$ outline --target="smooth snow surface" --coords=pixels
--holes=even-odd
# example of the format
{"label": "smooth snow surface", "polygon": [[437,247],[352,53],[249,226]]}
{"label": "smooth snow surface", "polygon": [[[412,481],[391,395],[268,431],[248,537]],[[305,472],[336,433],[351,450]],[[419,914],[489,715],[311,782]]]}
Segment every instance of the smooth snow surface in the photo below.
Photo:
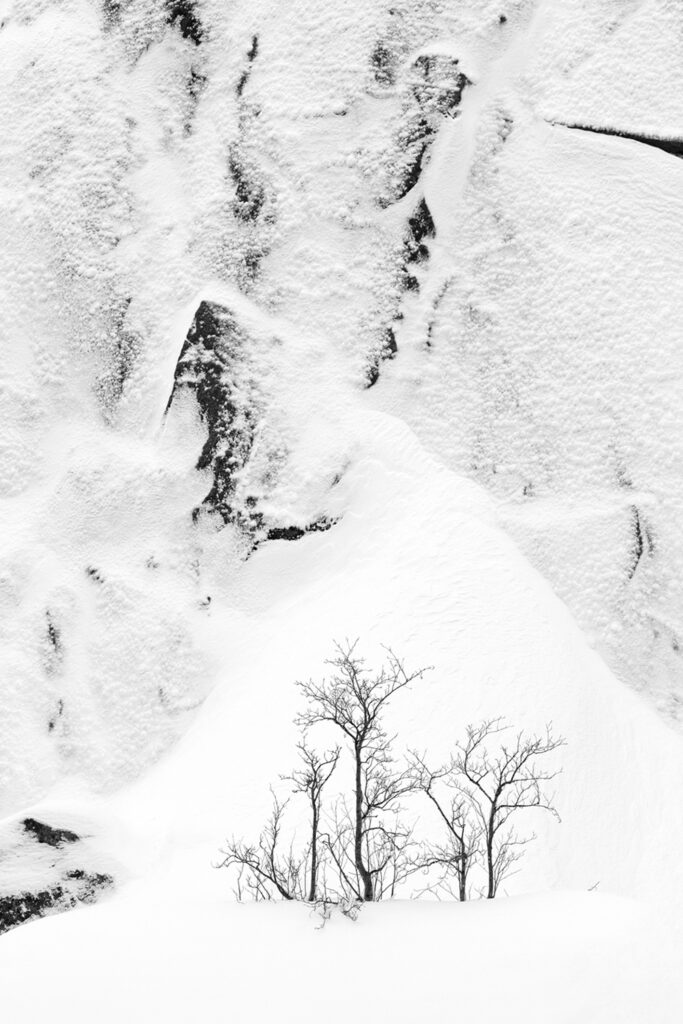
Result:
{"label": "smooth snow surface", "polygon": [[[0,940],[3,1017],[9,1022],[345,1020],[431,1024],[454,1020],[660,1024],[682,1020],[683,892],[682,600],[683,161],[646,141],[683,139],[683,8],[677,0],[340,1],[0,0],[0,299],[3,307],[0,402],[0,899],[57,886],[75,870],[115,880],[98,904],[16,928]],[[521,729],[553,727],[567,738],[555,791],[562,822],[533,820],[537,836],[500,901],[465,905],[407,902],[365,908],[355,924],[337,914],[320,932],[304,907],[234,905],[227,876],[213,867],[225,836],[255,834],[268,810],[268,783],[291,768],[298,679],[320,675],[334,640],[348,637],[375,663],[388,643],[413,667],[433,667],[390,711],[400,742],[444,757],[468,722],[502,714]],[[213,350],[202,338],[182,382],[177,368],[201,303],[224,310],[230,331]],[[65,852],[32,841],[21,825],[27,815],[82,837]],[[218,512],[208,498],[232,448],[239,451]],[[204,394],[217,365],[230,431]]]}
{"label": "smooth snow surface", "polygon": [[[132,897],[74,914],[50,918],[8,936],[0,972],[6,1018],[24,1024],[44,1019],[114,1022],[163,1020],[173,1024],[267,1021],[342,1024],[350,1020],[445,1024],[465,1019],[526,1021],[530,1024],[574,1024],[584,1020],[596,1024],[673,1024],[680,1020],[681,980],[655,920],[629,901],[590,894],[558,893],[546,898],[529,897],[488,905],[398,903],[365,907],[355,924],[337,914],[320,930],[321,921],[305,907],[288,905],[252,906],[195,898],[191,907],[181,909],[163,893],[145,897]],[[40,965],[41,983],[27,992],[16,980],[39,949],[47,954]]]}

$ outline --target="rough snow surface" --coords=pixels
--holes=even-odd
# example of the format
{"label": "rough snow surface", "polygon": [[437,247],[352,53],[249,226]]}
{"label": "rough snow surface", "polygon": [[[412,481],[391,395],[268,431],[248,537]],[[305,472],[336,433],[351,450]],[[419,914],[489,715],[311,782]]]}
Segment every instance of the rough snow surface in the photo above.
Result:
{"label": "rough snow surface", "polygon": [[[361,989],[367,1020],[679,1021],[683,751],[680,738],[683,569],[681,440],[683,163],[673,152],[683,137],[683,10],[676,0],[574,0],[311,2],[107,0],[0,0],[0,334],[0,813],[0,896],[72,885],[74,870],[116,880],[101,904],[18,928],[2,939],[3,1000],[9,1020],[229,1020],[349,1018],[357,992],[339,983],[379,954],[374,980]],[[301,907],[234,907],[224,875],[210,866],[225,835],[257,830],[267,808],[268,782],[290,768],[297,679],[319,674],[333,639],[359,636],[370,660],[390,643],[414,666],[434,669],[391,713],[405,743],[444,755],[469,721],[500,714],[531,730],[551,721],[567,739],[556,795],[562,823],[534,822],[538,835],[500,905],[367,907],[357,924],[336,917],[320,933]],[[25,834],[26,817],[78,833],[77,845],[56,852]],[[219,310],[209,331],[200,309]]]}

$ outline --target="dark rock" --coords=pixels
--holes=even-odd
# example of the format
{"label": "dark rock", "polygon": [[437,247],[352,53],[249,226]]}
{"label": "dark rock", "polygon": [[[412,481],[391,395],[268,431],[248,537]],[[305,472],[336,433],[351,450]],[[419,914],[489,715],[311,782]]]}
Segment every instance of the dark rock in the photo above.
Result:
{"label": "dark rock", "polygon": [[0,897],[0,933],[36,918],[43,917],[50,913],[62,912],[75,908],[79,903],[90,904],[96,902],[101,892],[113,886],[114,880],[111,875],[100,873],[88,873],[79,869],[66,872],[62,882],[45,889],[34,892],[25,892]]}
{"label": "dark rock", "polygon": [[23,830],[33,836],[37,842],[57,848],[62,846],[65,843],[74,843],[80,841],[80,837],[75,833],[65,829],[56,828],[30,817],[23,820],[22,824]]}
{"label": "dark rock", "polygon": [[225,522],[234,521],[240,514],[232,507],[236,474],[246,463],[253,443],[255,423],[253,410],[238,395],[236,376],[246,340],[231,313],[225,307],[202,301],[195,315],[176,367],[174,384],[167,411],[179,390],[187,389],[194,393],[201,417],[207,430],[207,438],[197,462],[197,469],[211,469],[214,481],[200,508],[195,509],[193,516],[196,520],[202,508],[220,515]]}
{"label": "dark rock", "polygon": [[339,520],[323,517],[302,528],[293,526],[272,528],[267,531],[267,540],[286,540],[288,541],[297,540],[309,533],[325,531],[330,529]]}
{"label": "dark rock", "polygon": [[190,40],[198,46],[203,42],[204,30],[196,12],[196,7],[192,0],[168,0],[167,6],[168,12],[167,19],[170,24],[178,27],[183,37]]}
{"label": "dark rock", "polygon": [[377,84],[383,87],[390,87],[394,85],[396,80],[396,72],[397,58],[395,53],[390,50],[386,43],[380,40],[376,44],[371,55],[371,62],[373,69],[374,77]]}
{"label": "dark rock", "polygon": [[255,34],[252,39],[251,47],[247,53],[247,57],[250,63],[254,61],[258,55],[259,45],[259,37]]}
{"label": "dark rock", "polygon": [[596,127],[573,123],[553,122],[554,124],[574,130],[578,130],[600,135],[614,136],[631,140],[659,149],[669,154],[681,157],[683,156],[683,136],[664,138],[646,134],[634,133],[612,128]]}
{"label": "dark rock", "polygon": [[265,202],[265,191],[262,185],[256,181],[243,164],[235,150],[230,152],[229,163],[229,172],[235,186],[236,199],[233,205],[233,210],[238,219],[245,222],[253,222],[259,217]]}
{"label": "dark rock", "polygon": [[642,559],[646,555],[651,556],[654,552],[654,542],[649,527],[644,521],[639,509],[635,505],[630,508],[632,534],[633,538],[632,545],[631,561],[627,571],[628,579],[632,579]]}

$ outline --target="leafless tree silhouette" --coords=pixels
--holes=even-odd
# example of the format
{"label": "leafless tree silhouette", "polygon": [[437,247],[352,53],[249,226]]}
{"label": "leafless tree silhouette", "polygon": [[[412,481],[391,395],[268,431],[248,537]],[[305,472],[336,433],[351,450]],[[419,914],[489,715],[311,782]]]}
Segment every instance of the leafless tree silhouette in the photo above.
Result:
{"label": "leafless tree silhouette", "polygon": [[[343,880],[354,891],[353,877],[348,868],[348,851],[352,848],[353,873],[357,878],[356,892],[361,901],[371,901],[381,897],[387,885],[394,888],[403,874],[410,833],[398,820],[401,798],[416,788],[410,767],[400,768],[392,756],[393,737],[384,729],[383,718],[387,705],[395,694],[423,676],[425,668],[408,674],[402,661],[386,647],[387,663],[376,673],[371,672],[356,651],[358,641],[347,643],[335,644],[336,655],[326,662],[332,669],[330,676],[321,682],[307,681],[298,684],[308,706],[295,720],[304,731],[323,722],[331,723],[343,733],[353,757],[354,772],[353,805],[350,811],[344,802],[336,808],[336,823],[326,844]],[[397,879],[392,883],[387,882],[387,874]]]}
{"label": "leafless tree silhouette", "polygon": [[411,761],[416,787],[426,795],[436,810],[446,832],[446,842],[424,844],[420,862],[422,868],[427,871],[433,868],[441,869],[442,873],[440,880],[425,887],[431,891],[441,889],[453,896],[453,891],[450,879],[455,876],[457,898],[462,902],[469,898],[469,882],[471,869],[480,861],[483,850],[484,827],[472,811],[471,801],[459,791],[457,778],[454,773],[452,763],[433,769],[428,768],[424,756],[412,751]]}
{"label": "leafless tree silhouette", "polygon": [[[324,910],[334,903],[352,913],[364,902],[392,897],[414,872],[425,870],[429,879],[422,892],[445,893],[462,901],[469,899],[473,890],[472,878],[483,869],[486,885],[474,889],[478,895],[493,899],[534,835],[519,836],[515,826],[521,810],[546,810],[559,819],[546,785],[560,772],[546,769],[543,759],[565,743],[548,725],[542,737],[513,731],[500,717],[467,727],[464,741],[457,743],[447,763],[430,768],[427,755],[412,751],[407,761],[399,762],[392,753],[395,736],[388,734],[383,720],[393,696],[424,675],[426,668],[408,673],[402,661],[387,647],[385,665],[372,672],[357,651],[358,641],[335,645],[335,655],[325,663],[332,669],[321,681],[298,682],[307,706],[295,719],[304,736],[298,745],[299,765],[288,775],[279,776],[295,795],[306,798],[308,814],[304,845],[292,835],[288,845],[283,836],[283,819],[290,800],[281,800],[271,788],[274,808],[256,843],[233,839],[222,852],[221,866],[237,870],[236,896],[260,900],[278,898],[311,902]],[[418,791],[426,795],[446,833],[442,841],[417,841],[404,816],[403,798]],[[352,775],[345,791],[323,806],[323,794],[346,748],[351,756]],[[343,733],[344,743],[320,754],[308,744],[309,730],[326,723]]]}
{"label": "leafless tree silhouette", "polygon": [[[563,746],[566,740],[552,736],[552,726],[548,725],[544,736],[531,736],[519,731],[509,742],[497,742],[497,737],[511,729],[500,717],[467,728],[465,742],[458,744],[449,767],[449,778],[468,802],[482,831],[487,879],[486,898],[494,898],[502,880],[510,874],[513,864],[523,855],[522,847],[536,836],[519,837],[510,819],[522,810],[539,809],[548,811],[559,820],[559,816],[552,803],[552,796],[546,793],[543,785],[558,776],[559,771],[547,771],[539,763],[539,759]],[[487,748],[495,738],[499,750],[492,755]]]}
{"label": "leafless tree silhouette", "polygon": [[276,892],[283,900],[305,900],[305,866],[308,850],[297,857],[291,847],[285,854],[281,852],[282,820],[288,801],[281,802],[271,788],[273,799],[273,809],[266,825],[255,844],[248,844],[241,840],[231,840],[221,852],[224,858],[217,867],[236,867],[238,871],[235,894],[239,900],[246,894],[257,900],[272,899]]}
{"label": "leafless tree silhouette", "polygon": [[302,793],[307,797],[310,809],[310,826],[311,830],[308,851],[309,871],[308,900],[313,903],[318,897],[318,886],[320,830],[323,791],[337,765],[341,751],[339,746],[321,755],[307,746],[305,740],[298,745],[302,767],[282,779],[293,782],[295,793]]}

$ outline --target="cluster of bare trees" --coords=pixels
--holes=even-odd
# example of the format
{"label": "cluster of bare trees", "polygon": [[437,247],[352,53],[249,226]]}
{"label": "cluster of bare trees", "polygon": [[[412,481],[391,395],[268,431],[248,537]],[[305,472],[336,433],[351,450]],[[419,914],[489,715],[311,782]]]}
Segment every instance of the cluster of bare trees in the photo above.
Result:
{"label": "cluster of bare trees", "polygon": [[[515,827],[521,810],[545,810],[558,817],[546,788],[558,771],[545,769],[542,759],[566,742],[548,727],[542,737],[514,731],[499,718],[468,727],[445,764],[430,765],[427,755],[412,751],[400,761],[394,754],[395,736],[388,733],[384,725],[386,708],[396,694],[424,676],[425,668],[410,673],[389,648],[385,665],[373,673],[357,652],[357,643],[335,644],[335,654],[327,663],[331,671],[322,681],[297,683],[307,705],[295,720],[303,736],[298,746],[299,766],[281,781],[307,802],[306,839],[284,838],[284,821],[290,798],[282,801],[273,789],[273,811],[255,843],[232,839],[226,846],[220,866],[234,871],[237,898],[300,900],[315,903],[360,903],[394,896],[412,876],[423,875],[419,892],[443,893],[464,901],[474,895],[494,898],[533,835],[520,835]],[[416,822],[406,819],[406,799],[420,793],[435,812],[443,837],[436,841],[416,837]],[[324,724],[340,733],[341,744],[320,753],[308,743],[313,729]],[[342,789],[328,802],[325,794],[332,778],[341,776]]]}

